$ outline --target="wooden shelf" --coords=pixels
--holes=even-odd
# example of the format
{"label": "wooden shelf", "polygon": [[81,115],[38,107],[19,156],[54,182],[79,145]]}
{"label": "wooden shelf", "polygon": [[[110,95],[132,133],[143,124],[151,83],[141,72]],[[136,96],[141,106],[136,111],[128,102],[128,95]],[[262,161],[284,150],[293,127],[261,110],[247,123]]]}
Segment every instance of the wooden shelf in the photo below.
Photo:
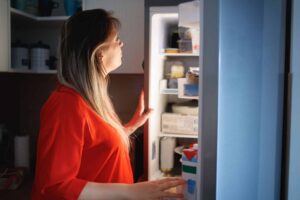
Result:
{"label": "wooden shelf", "polygon": [[20,18],[20,17],[23,18],[30,20],[44,22],[61,22],[66,20],[70,17],[68,16],[44,16],[46,17],[39,16],[35,16],[31,14],[26,13],[26,12],[15,9],[16,8],[11,8],[11,13],[13,17]]}
{"label": "wooden shelf", "polygon": [[11,69],[8,71],[12,73],[16,73],[31,74],[56,74],[57,72],[57,70],[38,70],[22,69]]}
{"label": "wooden shelf", "polygon": [[162,56],[177,57],[198,57],[199,55],[200,54],[190,53],[161,53]]}

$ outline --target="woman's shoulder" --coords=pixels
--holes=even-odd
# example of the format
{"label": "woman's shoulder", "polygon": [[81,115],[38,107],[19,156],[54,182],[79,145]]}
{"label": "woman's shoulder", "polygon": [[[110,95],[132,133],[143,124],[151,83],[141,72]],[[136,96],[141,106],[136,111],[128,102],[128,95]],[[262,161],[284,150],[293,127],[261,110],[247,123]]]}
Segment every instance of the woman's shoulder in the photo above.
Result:
{"label": "woman's shoulder", "polygon": [[42,110],[53,109],[57,110],[58,109],[62,111],[67,110],[74,111],[81,111],[86,108],[86,103],[81,95],[76,91],[74,89],[64,85],[60,84],[59,84],[54,90],[51,94],[48,99],[44,105]]}

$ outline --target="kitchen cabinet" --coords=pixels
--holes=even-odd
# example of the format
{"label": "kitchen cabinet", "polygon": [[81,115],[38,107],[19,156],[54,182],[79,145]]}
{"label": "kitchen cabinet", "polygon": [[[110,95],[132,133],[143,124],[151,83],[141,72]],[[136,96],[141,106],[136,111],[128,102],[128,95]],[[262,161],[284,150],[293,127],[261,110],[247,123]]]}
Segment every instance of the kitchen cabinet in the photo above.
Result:
{"label": "kitchen cabinet", "polygon": [[10,54],[10,12],[9,7],[10,9],[10,5],[9,1],[1,1],[0,4],[0,71],[8,71],[8,67],[10,66],[10,58],[9,60]]}
{"label": "kitchen cabinet", "polygon": [[123,62],[121,66],[116,70],[112,73],[129,74],[142,74],[143,72],[142,64],[144,60],[144,0],[121,0],[123,1],[115,0],[84,0],[83,3],[83,9],[85,10],[97,8],[102,8],[106,10],[112,11],[114,16],[116,16],[121,22],[120,38],[124,42],[123,51]]}
{"label": "kitchen cabinet", "polygon": [[23,73],[45,73],[47,74],[56,73],[56,70],[40,69],[33,70],[29,69],[22,68],[14,68],[11,61],[12,47],[12,43],[18,41],[29,46],[40,41],[44,44],[46,44],[50,47],[49,50],[50,56],[54,56],[57,57],[58,42],[60,33],[60,29],[65,20],[70,16],[44,16],[46,17],[35,16],[14,8],[11,8],[10,0],[5,0],[0,2],[1,16],[1,33],[0,38],[1,52],[0,71],[4,72]]}
{"label": "kitchen cabinet", "polygon": [[[5,0],[0,2],[1,15],[0,22],[0,40],[1,52],[0,71],[5,72],[34,73],[56,73],[56,70],[41,70],[15,69],[11,64],[11,44],[19,39],[22,43],[29,44],[36,43],[40,41],[45,44],[50,46],[50,55],[57,57],[58,43],[61,26],[69,16],[49,16],[45,17],[35,16],[10,7],[10,0]],[[144,43],[144,1],[138,0],[127,0],[121,4],[116,1],[104,1],[82,0],[82,7],[84,10],[97,8],[101,8],[113,11],[114,15],[119,18],[122,24],[120,35],[125,44],[123,47],[123,63],[121,67],[112,73],[123,74],[143,74],[142,65],[144,59],[143,55]]]}

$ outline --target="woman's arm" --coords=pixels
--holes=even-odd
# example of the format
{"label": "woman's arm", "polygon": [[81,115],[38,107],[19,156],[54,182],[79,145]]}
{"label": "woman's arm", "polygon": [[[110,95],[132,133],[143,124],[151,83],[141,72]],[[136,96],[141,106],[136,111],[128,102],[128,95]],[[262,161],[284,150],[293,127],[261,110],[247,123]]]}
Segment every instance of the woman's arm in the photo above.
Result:
{"label": "woman's arm", "polygon": [[141,200],[139,199],[147,200],[151,200],[160,199],[164,197],[172,198],[170,197],[181,199],[183,198],[183,194],[179,193],[171,193],[167,191],[174,187],[183,185],[186,182],[180,178],[167,178],[163,179],[154,181],[144,182],[133,184],[118,184],[100,183],[88,182],[83,189],[78,199],[81,200]]}

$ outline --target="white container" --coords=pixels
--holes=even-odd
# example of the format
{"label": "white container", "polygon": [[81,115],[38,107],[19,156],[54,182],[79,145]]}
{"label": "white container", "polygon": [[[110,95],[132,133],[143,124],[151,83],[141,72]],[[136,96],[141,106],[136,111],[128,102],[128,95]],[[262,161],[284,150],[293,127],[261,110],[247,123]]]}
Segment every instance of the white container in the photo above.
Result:
{"label": "white container", "polygon": [[200,18],[200,1],[190,1],[192,2],[188,2],[182,3],[178,5],[179,17],[179,21],[178,25],[181,27],[198,28],[199,30]]}
{"label": "white container", "polygon": [[162,132],[166,133],[175,134],[198,135],[198,116],[185,115],[172,113],[163,113],[162,116]]}
{"label": "white container", "polygon": [[39,43],[33,45],[31,48],[30,55],[31,53],[31,69],[35,71],[36,71],[49,70],[50,58],[49,46],[44,44],[40,42],[37,42]]}
{"label": "white container", "polygon": [[176,62],[172,64],[171,67],[170,71],[171,77],[172,78],[180,78],[184,77],[185,69],[182,63],[183,62]]}
{"label": "white container", "polygon": [[31,138],[27,135],[25,136],[15,136],[14,139],[14,163],[15,167],[24,167],[28,169],[29,169],[30,165],[29,142],[30,141],[29,138]]}
{"label": "white container", "polygon": [[200,34],[199,29],[193,28],[191,28],[190,31],[191,31],[192,41],[192,50],[193,54],[199,54],[200,50]]}
{"label": "white container", "polygon": [[173,169],[174,165],[174,151],[176,143],[176,139],[171,137],[162,137],[160,141],[160,168],[162,172],[167,173],[171,171]]}
{"label": "white container", "polygon": [[12,68],[19,69],[28,69],[29,67],[29,51],[27,45],[23,44],[22,43],[18,41],[18,42],[12,44],[11,55],[11,64]]}

